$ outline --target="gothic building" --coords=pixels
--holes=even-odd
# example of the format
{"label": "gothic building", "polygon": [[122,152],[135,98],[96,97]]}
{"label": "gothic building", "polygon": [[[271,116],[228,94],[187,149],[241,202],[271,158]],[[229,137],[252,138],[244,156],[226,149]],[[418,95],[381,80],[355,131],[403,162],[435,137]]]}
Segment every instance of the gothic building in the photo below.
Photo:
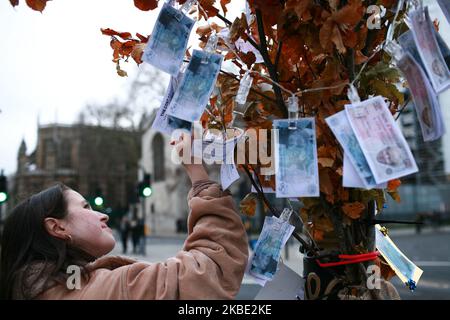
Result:
{"label": "gothic building", "polygon": [[131,193],[136,192],[137,175],[138,171],[137,165],[140,153],[140,143],[141,133],[122,129],[118,129],[80,124],[72,125],[65,125],[53,124],[49,125],[38,126],[37,146],[31,153],[27,153],[27,146],[23,140],[18,151],[17,168],[12,195],[12,202],[16,203],[22,199],[51,185],[58,181],[62,182],[80,193],[88,200],[92,200],[96,193],[101,192],[104,199],[104,209],[108,208],[112,211],[126,210]]}

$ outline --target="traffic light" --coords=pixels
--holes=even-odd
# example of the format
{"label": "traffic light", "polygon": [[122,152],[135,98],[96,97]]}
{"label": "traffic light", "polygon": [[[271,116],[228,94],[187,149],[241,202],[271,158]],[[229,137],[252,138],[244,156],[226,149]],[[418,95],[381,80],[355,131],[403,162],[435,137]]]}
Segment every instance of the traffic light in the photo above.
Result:
{"label": "traffic light", "polygon": [[99,188],[97,188],[95,194],[94,200],[94,204],[98,207],[102,207],[104,202],[104,201],[101,189]]}
{"label": "traffic light", "polygon": [[139,196],[142,197],[150,197],[152,194],[151,179],[151,175],[149,174],[144,174],[143,180],[140,182],[139,183]]}
{"label": "traffic light", "polygon": [[0,205],[8,200],[8,195],[7,180],[3,173],[3,169],[0,174]]}

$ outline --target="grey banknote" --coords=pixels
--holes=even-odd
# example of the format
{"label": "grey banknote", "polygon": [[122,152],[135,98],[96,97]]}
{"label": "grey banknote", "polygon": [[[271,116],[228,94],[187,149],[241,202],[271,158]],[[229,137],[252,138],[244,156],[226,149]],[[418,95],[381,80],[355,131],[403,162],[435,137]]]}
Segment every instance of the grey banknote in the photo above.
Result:
{"label": "grey banknote", "polygon": [[176,90],[181,74],[177,77],[171,76],[169,84],[164,97],[154,120],[152,124],[152,129],[156,130],[163,133],[170,135],[177,129],[183,129],[189,132],[191,131],[191,122],[190,122],[170,116],[167,113],[168,108]]}
{"label": "grey banknote", "polygon": [[438,2],[444,14],[444,15],[449,23],[450,23],[450,1],[448,0],[438,0]]}
{"label": "grey banknote", "polygon": [[282,249],[291,235],[295,227],[283,220],[273,216],[271,217],[266,217],[264,223],[263,228],[256,244],[254,254],[251,261],[249,272],[251,275],[262,280],[271,280],[277,271],[278,262],[280,258]]}
{"label": "grey banknote", "polygon": [[172,116],[191,122],[199,120],[208,102],[216,81],[221,65],[223,59],[222,55],[207,52],[198,50],[194,50],[192,57],[170,104],[168,113]]}
{"label": "grey banknote", "polygon": [[[343,186],[349,188],[362,188],[367,189],[367,188],[363,181],[358,174],[358,173],[348,156],[347,153],[344,153],[343,166]],[[373,189],[384,189],[387,187],[387,183],[383,183],[383,184],[376,185],[372,187],[369,188]]]}
{"label": "grey banknote", "polygon": [[148,43],[144,51],[142,60],[176,77],[182,64],[187,45],[194,21],[182,13],[181,11],[174,8],[169,3],[164,3],[156,22]]}
{"label": "grey banknote", "polygon": [[[425,70],[425,66],[422,61],[421,57],[415,42],[413,34],[411,30],[409,30],[398,37],[398,41],[401,46],[405,51],[409,52],[420,66]],[[450,49],[442,37],[439,32],[438,32],[433,28],[434,33],[439,46],[439,48],[443,56],[447,66],[450,67]]]}
{"label": "grey banknote", "polygon": [[[295,120],[289,119],[278,120],[274,120],[273,125],[275,132],[275,159],[276,181],[276,196],[281,198],[310,197],[314,197],[319,196],[320,192],[319,183],[317,155],[315,122],[314,118],[303,118]],[[296,129],[289,129],[290,124],[294,124]]]}
{"label": "grey banknote", "polygon": [[417,47],[423,64],[433,87],[438,94],[450,87],[450,72],[439,47],[439,45],[435,36],[435,32],[434,27],[429,15],[428,8],[426,7],[423,9],[418,9],[411,12],[409,17],[411,28],[414,38]]}
{"label": "grey banknote", "polygon": [[407,81],[413,98],[417,115],[421,128],[424,141],[431,141],[439,139],[445,132],[445,127],[441,110],[438,98],[431,85],[426,74],[411,54],[411,53],[406,50],[404,56],[397,63],[398,68],[401,70]]}
{"label": "grey banknote", "polygon": [[366,159],[348,119],[345,110],[325,119],[327,123],[343,148],[345,154],[349,159],[354,168],[355,168],[358,175],[363,182],[365,188],[374,188],[377,184]]}
{"label": "grey banknote", "polygon": [[417,172],[418,170],[416,163],[409,147],[400,129],[394,119],[383,97],[379,96],[357,103],[345,106],[348,119],[356,136],[377,184],[379,184]]}

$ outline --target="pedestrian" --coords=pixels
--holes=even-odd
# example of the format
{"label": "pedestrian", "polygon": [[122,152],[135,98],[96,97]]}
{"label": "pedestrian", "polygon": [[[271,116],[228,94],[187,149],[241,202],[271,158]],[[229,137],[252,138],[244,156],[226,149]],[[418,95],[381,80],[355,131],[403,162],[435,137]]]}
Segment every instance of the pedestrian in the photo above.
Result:
{"label": "pedestrian", "polygon": [[133,212],[132,217],[130,224],[131,235],[132,239],[133,250],[133,254],[138,254],[139,250],[140,238],[141,234],[140,230],[139,221],[137,214],[137,208],[133,208]]}
{"label": "pedestrian", "polygon": [[122,241],[123,254],[126,254],[127,252],[128,239],[130,231],[130,222],[128,217],[126,213],[121,219],[120,226],[121,241]]}
{"label": "pedestrian", "polygon": [[420,234],[421,233],[425,218],[424,219],[424,214],[420,213],[417,213],[415,221],[416,222],[415,227],[416,230],[416,234]]}
{"label": "pedestrian", "polygon": [[[245,230],[230,193],[221,189],[220,185],[210,180],[203,165],[185,163],[184,167],[192,183],[188,196],[190,211],[188,222],[188,235],[180,252],[174,257],[159,263],[146,263],[123,257],[105,256],[113,249],[115,242],[111,229],[107,226],[108,216],[92,209],[87,201],[77,192],[62,184],[58,184],[30,197],[14,208],[6,220],[1,245],[0,278],[0,299],[219,299],[232,299],[238,293],[248,259],[247,238]],[[79,290],[69,285],[68,267],[78,267],[81,271]],[[177,142],[173,142],[180,154],[188,142],[183,135]]]}

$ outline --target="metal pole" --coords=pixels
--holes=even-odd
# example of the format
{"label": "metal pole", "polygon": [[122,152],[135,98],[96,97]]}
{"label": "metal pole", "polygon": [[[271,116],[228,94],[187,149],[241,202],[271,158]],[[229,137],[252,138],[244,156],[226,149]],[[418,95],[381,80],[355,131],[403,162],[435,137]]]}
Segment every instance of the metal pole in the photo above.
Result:
{"label": "metal pole", "polygon": [[145,231],[146,221],[146,217],[145,202],[145,198],[141,196],[142,215],[143,231],[142,247],[141,250],[143,255],[146,255],[146,235]]}

